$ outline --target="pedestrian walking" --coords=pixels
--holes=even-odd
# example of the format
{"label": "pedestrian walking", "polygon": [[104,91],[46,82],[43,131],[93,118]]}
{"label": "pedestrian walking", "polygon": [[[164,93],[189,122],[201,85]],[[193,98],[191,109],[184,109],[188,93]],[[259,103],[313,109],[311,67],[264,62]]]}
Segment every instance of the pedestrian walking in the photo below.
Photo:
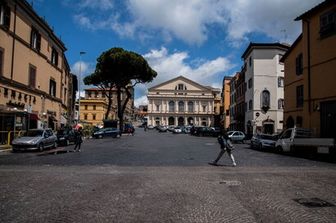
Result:
{"label": "pedestrian walking", "polygon": [[232,155],[233,146],[230,139],[229,138],[225,130],[222,130],[217,139],[219,144],[220,144],[220,151],[217,157],[213,162],[209,163],[211,165],[217,165],[217,163],[221,158],[224,154],[226,151],[232,162],[232,166],[236,166],[236,163],[233,154]]}
{"label": "pedestrian walking", "polygon": [[83,137],[82,131],[82,127],[79,127],[79,128],[75,130],[75,143],[74,152],[77,152],[75,151],[80,152],[81,150],[81,145],[83,141],[82,137]]}

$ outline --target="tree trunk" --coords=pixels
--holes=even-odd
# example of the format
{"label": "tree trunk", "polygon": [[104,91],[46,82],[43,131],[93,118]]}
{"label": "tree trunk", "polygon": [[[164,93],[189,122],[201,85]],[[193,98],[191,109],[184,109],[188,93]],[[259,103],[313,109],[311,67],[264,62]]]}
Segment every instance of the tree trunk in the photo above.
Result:
{"label": "tree trunk", "polygon": [[121,107],[122,107],[121,104],[121,89],[118,85],[117,90],[117,97],[118,111],[119,127],[121,134],[123,131],[123,113]]}

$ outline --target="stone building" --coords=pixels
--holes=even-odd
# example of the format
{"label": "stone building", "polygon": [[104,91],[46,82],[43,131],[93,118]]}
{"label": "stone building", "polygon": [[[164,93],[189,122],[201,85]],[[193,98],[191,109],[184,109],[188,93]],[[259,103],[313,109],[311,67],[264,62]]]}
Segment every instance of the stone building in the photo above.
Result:
{"label": "stone building", "polygon": [[223,122],[225,129],[229,129],[230,125],[230,84],[233,77],[225,76],[223,79],[222,93],[221,96],[222,94],[221,100],[222,98],[221,115],[222,115],[221,120]]}
{"label": "stone building", "polygon": [[60,40],[49,26],[33,9],[25,0],[17,1],[2,0],[0,3],[0,98],[0,128],[2,132],[12,132],[26,130],[30,128],[35,128],[48,127],[55,129],[67,124],[69,115],[73,113],[73,103],[71,104],[73,84],[69,66],[64,53],[66,50],[64,43]]}
{"label": "stone building", "polygon": [[180,76],[152,87],[148,89],[148,125],[169,125],[180,126],[184,125],[207,126],[214,126],[214,119],[215,111],[214,113],[215,100],[220,94],[220,89],[217,89],[201,85],[182,76]]}
{"label": "stone building", "polygon": [[336,89],[335,85],[336,81],[336,4],[335,0],[327,0],[306,12],[295,19],[297,21],[302,21],[302,33],[292,45],[282,59],[285,65],[285,98],[284,121],[287,128],[295,126],[312,129],[317,136],[324,137],[336,138]]}
{"label": "stone building", "polygon": [[245,72],[243,72],[245,77],[244,85],[245,91],[245,132],[249,135],[261,132],[271,134],[279,132],[283,129],[283,116],[284,94],[284,65],[280,60],[289,48],[289,46],[279,43],[250,43],[242,56],[244,62]]}
{"label": "stone building", "polygon": [[[96,88],[89,88],[85,90],[85,97],[80,100],[80,119],[82,122],[90,124],[95,126],[99,126],[103,125],[103,120],[107,117],[105,117],[108,105],[108,99],[103,90]],[[128,102],[124,114],[124,121],[132,121],[134,114],[134,94],[132,89],[132,96]],[[117,108],[118,110],[117,101],[117,94],[116,89],[113,89],[112,96],[112,106],[109,114],[108,119],[114,120],[118,120]],[[122,93],[121,97],[122,101],[125,97]]]}

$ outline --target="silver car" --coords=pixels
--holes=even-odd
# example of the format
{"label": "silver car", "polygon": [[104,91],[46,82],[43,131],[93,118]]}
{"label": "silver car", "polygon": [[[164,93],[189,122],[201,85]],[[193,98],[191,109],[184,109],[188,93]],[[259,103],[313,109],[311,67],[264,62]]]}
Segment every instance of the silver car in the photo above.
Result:
{"label": "silver car", "polygon": [[251,139],[251,148],[256,148],[261,150],[264,149],[275,149],[275,143],[277,139],[277,136],[264,134],[256,134],[258,135],[254,135]]}
{"label": "silver car", "polygon": [[15,151],[36,150],[42,151],[47,148],[56,148],[57,146],[57,137],[53,132],[51,129],[29,129],[25,135],[17,138],[12,141],[12,149],[15,153]]}
{"label": "silver car", "polygon": [[245,134],[243,132],[239,131],[230,131],[228,132],[227,133],[227,134],[231,141],[235,142],[239,142],[243,143],[245,138]]}

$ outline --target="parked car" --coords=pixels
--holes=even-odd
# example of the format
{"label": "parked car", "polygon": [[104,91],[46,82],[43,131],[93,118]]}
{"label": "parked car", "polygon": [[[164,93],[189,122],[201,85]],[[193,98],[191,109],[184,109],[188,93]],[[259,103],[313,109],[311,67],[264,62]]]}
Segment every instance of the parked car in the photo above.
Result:
{"label": "parked car", "polygon": [[15,153],[16,151],[33,150],[37,150],[42,151],[47,148],[56,148],[57,146],[57,138],[56,136],[51,129],[29,129],[25,135],[17,138],[12,141],[12,149]]}
{"label": "parked car", "polygon": [[200,136],[216,136],[218,134],[213,127],[207,127],[203,126],[201,127],[195,127],[193,133],[193,135]]}
{"label": "parked car", "polygon": [[153,125],[149,125],[148,124],[147,129],[152,130],[155,128]]}
{"label": "parked car", "polygon": [[158,132],[167,132],[168,128],[169,127],[161,125],[157,127]]}
{"label": "parked car", "polygon": [[62,130],[58,130],[56,134],[57,137],[57,141],[58,145],[63,145],[67,146],[71,143],[75,143],[75,134],[74,130],[70,129],[60,129]]}
{"label": "parked car", "polygon": [[276,142],[275,146],[278,152],[302,152],[306,154],[313,154],[317,153],[332,154],[336,146],[334,138],[319,138],[314,136],[313,130],[309,129],[299,128],[293,127],[295,128],[289,128],[283,131]]}
{"label": "parked car", "polygon": [[261,150],[264,149],[275,149],[275,145],[277,138],[277,136],[276,135],[260,134],[255,134],[251,139],[251,145],[250,143],[251,148],[256,148]]}
{"label": "parked car", "polygon": [[119,129],[115,128],[103,128],[96,132],[94,132],[92,136],[95,138],[114,137],[115,138],[120,137],[121,134]]}
{"label": "parked car", "polygon": [[245,134],[243,132],[239,131],[231,131],[227,132],[227,134],[228,136],[232,142],[242,142],[243,144],[243,140],[245,139]]}
{"label": "parked car", "polygon": [[182,133],[182,128],[180,127],[176,127],[173,129],[173,133],[176,134]]}
{"label": "parked car", "polygon": [[134,126],[131,124],[125,124],[124,126],[123,133],[125,133],[134,134],[135,130]]}

